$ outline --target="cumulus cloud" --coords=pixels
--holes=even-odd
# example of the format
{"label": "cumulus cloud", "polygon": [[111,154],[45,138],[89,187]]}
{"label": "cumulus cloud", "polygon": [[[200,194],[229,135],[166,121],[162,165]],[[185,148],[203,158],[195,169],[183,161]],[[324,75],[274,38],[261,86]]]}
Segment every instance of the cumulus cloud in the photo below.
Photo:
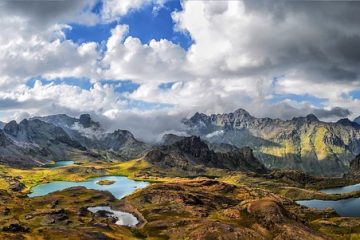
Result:
{"label": "cumulus cloud", "polygon": [[160,82],[167,81],[172,78],[180,79],[186,75],[186,74],[182,68],[186,55],[186,51],[179,46],[167,40],[163,39],[157,41],[152,39],[149,44],[142,44],[140,40],[131,36],[127,37],[125,35],[128,30],[128,26],[124,25],[119,25],[111,31],[112,34],[107,43],[107,50],[103,59],[102,62],[104,69],[104,77],[108,79],[115,79],[119,78],[126,79],[130,79],[139,82],[155,81]]}
{"label": "cumulus cloud", "polygon": [[[74,115],[89,111],[113,128],[123,128],[131,130],[147,139],[152,139],[154,134],[172,130],[181,131],[179,120],[198,111],[209,113],[229,112],[242,107],[259,117],[276,117],[287,119],[312,113],[324,120],[334,120],[344,117],[353,117],[360,113],[359,100],[352,97],[351,93],[360,90],[359,72],[360,56],[359,48],[360,32],[358,27],[360,3],[345,1],[268,1],[264,0],[220,1],[182,1],[183,9],[172,14],[176,30],[186,32],[194,42],[187,51],[168,39],[152,40],[146,43],[129,34],[129,26],[121,24],[121,18],[131,11],[141,10],[143,6],[153,5],[155,10],[164,5],[166,0],[103,0],[98,15],[90,11],[100,1],[96,0],[52,1],[29,1],[8,1],[0,3],[0,85],[0,110],[13,115],[18,112],[34,115],[65,112]],[[119,21],[118,25],[112,29],[110,38],[106,42],[106,47],[99,50],[97,43],[89,42],[78,44],[66,39],[64,33],[71,23],[89,24]],[[64,84],[57,85],[36,83],[33,88],[24,85],[27,80],[38,76],[50,80],[55,78],[72,77],[91,79],[93,86],[89,90]],[[118,80],[126,78],[141,85],[132,93],[120,93],[112,86],[99,83],[100,79]],[[128,108],[129,101],[140,101],[171,104],[172,109],[142,111]],[[273,96],[301,96],[305,95],[323,99],[321,105],[315,105],[310,101],[286,98],[273,103]],[[172,83],[164,87],[159,86],[164,83]]]}
{"label": "cumulus cloud", "polygon": [[103,3],[102,13],[101,13],[103,21],[112,21],[116,20],[125,15],[129,12],[132,11],[137,10],[141,8],[146,5],[154,4],[156,9],[157,8],[164,6],[162,5],[168,0],[120,0],[122,1],[116,0],[104,0]]}
{"label": "cumulus cloud", "polygon": [[[55,22],[58,20],[56,15],[51,19],[45,14],[41,15],[42,11],[58,11],[61,16],[69,11],[73,11],[74,5],[69,1],[7,1],[0,4],[0,26],[2,33],[0,36],[0,84],[1,89],[9,88],[13,88],[19,84],[22,84],[32,77],[41,76],[45,78],[68,77],[81,77],[85,76],[91,78],[95,77],[97,69],[97,61],[98,55],[96,43],[88,42],[80,45],[65,39],[64,30],[71,27],[63,23]],[[80,7],[80,1],[73,1],[78,3]]]}

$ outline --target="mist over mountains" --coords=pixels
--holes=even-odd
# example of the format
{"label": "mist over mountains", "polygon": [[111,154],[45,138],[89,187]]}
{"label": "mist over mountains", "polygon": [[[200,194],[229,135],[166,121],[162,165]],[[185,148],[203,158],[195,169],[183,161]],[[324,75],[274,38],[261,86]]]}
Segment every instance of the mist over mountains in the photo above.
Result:
{"label": "mist over mountains", "polygon": [[82,114],[79,119],[73,118],[62,114],[43,117],[39,117],[23,120],[19,123],[12,121],[6,124],[0,132],[0,162],[10,165],[21,167],[25,167],[38,166],[54,160],[68,159],[73,156],[87,156],[109,160],[113,158],[127,159],[137,157],[140,153],[146,149],[146,144],[137,140],[129,131],[123,130],[119,130],[109,133],[105,132],[101,127],[99,123],[92,120],[89,114]]}
{"label": "mist over mountains", "polygon": [[[248,147],[253,150],[256,158],[268,168],[273,169],[281,168],[302,170],[315,175],[340,175],[347,172],[350,160],[360,153],[360,125],[354,121],[347,119],[341,119],[337,122],[331,123],[321,121],[313,114],[288,120],[265,118],[256,118],[242,108],[230,113],[205,115],[201,113],[195,113],[192,117],[173,124],[181,126],[181,130],[175,128],[172,135],[164,135],[161,141],[153,142],[144,142],[140,140],[142,136],[134,136],[130,131],[124,130],[107,131],[105,125],[92,119],[89,114],[83,114],[76,118],[63,114],[54,115],[25,119],[18,123],[14,121],[4,124],[0,131],[1,135],[0,157],[2,163],[16,166],[27,167],[40,165],[52,160],[62,160],[75,155],[90,156],[108,161],[116,159],[126,160],[145,156],[150,151],[162,152],[159,156],[175,156],[177,162],[189,162],[197,163],[210,161],[212,166],[229,166],[229,163],[221,163],[226,157],[215,156],[211,153],[204,154],[214,160],[205,159],[198,160],[191,158],[179,161],[182,150],[181,149],[174,155],[173,148],[159,147],[177,143],[188,136],[199,136],[209,148],[219,152],[234,152],[242,148]],[[232,157],[238,158],[240,155],[233,154]],[[161,140],[161,135],[156,138]]]}

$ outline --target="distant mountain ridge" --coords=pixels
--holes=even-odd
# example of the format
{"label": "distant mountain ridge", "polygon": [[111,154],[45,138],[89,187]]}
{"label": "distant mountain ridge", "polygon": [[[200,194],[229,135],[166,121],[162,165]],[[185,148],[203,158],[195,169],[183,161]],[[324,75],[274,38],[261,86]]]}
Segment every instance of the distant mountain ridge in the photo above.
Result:
{"label": "distant mountain ridge", "polygon": [[78,118],[73,118],[63,114],[43,117],[36,117],[29,119],[25,119],[18,123],[15,121],[11,121],[4,126],[3,130],[0,130],[0,162],[9,165],[17,167],[25,167],[38,166],[53,160],[64,160],[72,153],[77,153],[85,155],[93,155],[99,158],[107,159],[111,160],[113,158],[126,160],[132,158],[139,157],[148,147],[146,144],[136,139],[129,131],[123,130],[117,130],[111,133],[105,132],[101,127],[100,123],[93,121],[89,114],[84,114]]}
{"label": "distant mountain ridge", "polygon": [[[62,114],[26,119],[18,123],[14,121],[5,124],[0,131],[0,163],[18,167],[27,167],[38,166],[53,160],[63,160],[73,153],[86,155],[105,160],[127,160],[147,156],[161,166],[161,161],[168,159],[185,150],[185,155],[182,153],[175,158],[175,165],[181,162],[191,167],[191,164],[230,169],[237,169],[235,164],[242,164],[247,162],[237,162],[244,158],[239,152],[244,151],[249,147],[255,158],[260,160],[269,169],[290,169],[301,170],[313,175],[334,176],[341,175],[349,170],[349,162],[360,153],[360,125],[348,119],[342,119],[335,123],[322,122],[313,114],[303,117],[296,117],[290,120],[286,120],[266,118],[256,118],[242,108],[231,113],[206,115],[198,112],[192,117],[183,121],[187,128],[188,135],[200,136],[203,144],[193,138],[192,142],[198,146],[203,146],[202,155],[205,151],[206,158],[195,158],[186,153],[189,149],[178,148],[185,145],[176,145],[183,141],[189,141],[187,137],[168,134],[164,136],[162,146],[152,146],[136,139],[132,133],[126,130],[117,130],[113,132],[106,132],[99,122],[94,121],[89,114],[83,114],[76,118]],[[153,150],[162,152],[159,162],[152,157],[156,156]],[[243,169],[251,169],[251,165]],[[153,156],[148,155],[152,151]]]}
{"label": "distant mountain ridge", "polygon": [[305,117],[296,117],[290,120],[285,120],[266,118],[257,118],[253,116],[244,109],[239,109],[231,113],[206,115],[202,113],[197,113],[189,119],[182,120],[188,128],[188,134],[197,135],[210,142],[231,144],[239,147],[243,147],[247,146],[253,149],[256,156],[263,161],[266,166],[273,169],[278,168],[284,168],[302,170],[308,173],[316,175],[340,175],[348,171],[349,161],[360,153],[360,125],[347,119],[343,119],[335,123],[329,123],[320,121],[315,115],[311,114]]}
{"label": "distant mountain ridge", "polygon": [[360,116],[357,117],[352,121],[360,125]]}

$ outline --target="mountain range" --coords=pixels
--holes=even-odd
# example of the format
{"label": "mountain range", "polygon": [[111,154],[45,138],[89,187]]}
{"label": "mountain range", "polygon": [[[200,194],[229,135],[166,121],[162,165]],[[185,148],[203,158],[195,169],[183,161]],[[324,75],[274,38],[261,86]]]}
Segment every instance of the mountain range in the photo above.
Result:
{"label": "mountain range", "polygon": [[50,161],[54,161],[74,158],[74,156],[105,161],[125,161],[137,158],[142,158],[150,164],[166,170],[172,169],[176,172],[182,172],[187,175],[195,175],[204,173],[204,167],[231,170],[236,170],[265,173],[269,170],[254,156],[250,148],[237,149],[237,147],[225,144],[215,144],[206,142],[195,136],[183,137],[172,135],[164,135],[164,145],[152,145],[139,141],[127,130],[119,130],[109,133],[104,130],[99,122],[94,121],[89,114],[82,114],[78,119],[62,114],[42,117],[36,117],[23,120],[19,123],[12,121],[6,124],[0,132],[0,163],[14,167],[29,168],[46,164]]}
{"label": "mountain range", "polygon": [[272,169],[283,168],[301,170],[314,175],[319,175],[328,176],[341,175],[348,171],[349,163],[354,157],[360,153],[360,125],[354,121],[347,119],[342,119],[335,123],[320,121],[315,115],[311,114],[305,117],[297,117],[290,120],[286,120],[266,118],[256,118],[243,109],[239,109],[231,113],[206,115],[202,113],[197,113],[190,118],[182,121],[188,128],[188,134],[201,136],[203,139],[212,143],[224,143],[233,145],[239,147],[249,147],[253,149],[255,156],[261,160],[267,167]]}
{"label": "mountain range", "polygon": [[190,118],[182,120],[187,130],[188,137],[178,136],[171,134],[164,135],[162,145],[146,143],[136,139],[132,133],[126,130],[117,130],[113,132],[106,132],[99,122],[93,120],[89,114],[83,114],[78,118],[71,117],[63,114],[25,119],[18,123],[14,121],[1,125],[0,132],[0,163],[16,167],[31,167],[43,165],[51,161],[61,160],[79,156],[107,161],[124,161],[137,158],[142,158],[154,165],[164,168],[175,168],[179,171],[184,171],[198,173],[202,172],[202,166],[232,170],[250,171],[264,174],[269,169],[290,169],[301,170],[312,175],[329,176],[338,176],[348,172],[350,160],[354,159],[360,152],[360,126],[357,122],[346,119],[342,119],[334,123],[320,121],[315,115],[309,115],[305,117],[298,117],[288,120],[265,118],[256,118],[243,109],[239,109],[231,113],[206,115],[198,112]]}
{"label": "mountain range", "polygon": [[66,115],[56,115],[44,117],[39,117],[23,120],[19,123],[12,121],[4,125],[3,129],[0,129],[0,162],[11,166],[22,167],[29,167],[41,165],[50,161],[67,159],[75,154],[85,156],[91,156],[105,160],[118,159],[123,159],[125,160],[137,157],[147,148],[147,144],[137,140],[129,131],[123,130],[118,130],[111,133],[108,133],[101,129],[100,123],[94,122],[88,114],[84,114],[78,119],[70,117]]}

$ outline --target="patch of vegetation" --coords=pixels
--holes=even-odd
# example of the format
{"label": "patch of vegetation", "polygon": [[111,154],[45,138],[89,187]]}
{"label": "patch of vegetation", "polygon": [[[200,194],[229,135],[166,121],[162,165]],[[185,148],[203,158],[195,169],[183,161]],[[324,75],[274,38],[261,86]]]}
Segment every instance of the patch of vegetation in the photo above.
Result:
{"label": "patch of vegetation", "polygon": [[107,180],[99,180],[101,181],[97,181],[96,184],[101,185],[111,185],[115,183],[115,181]]}

